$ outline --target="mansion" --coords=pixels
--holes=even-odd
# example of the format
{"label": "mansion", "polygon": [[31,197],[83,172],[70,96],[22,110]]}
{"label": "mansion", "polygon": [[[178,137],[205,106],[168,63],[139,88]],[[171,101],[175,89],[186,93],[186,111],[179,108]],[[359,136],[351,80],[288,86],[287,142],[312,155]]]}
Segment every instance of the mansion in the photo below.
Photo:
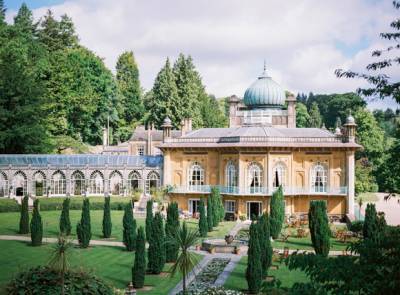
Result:
{"label": "mansion", "polygon": [[286,214],[300,214],[308,212],[310,200],[323,200],[327,202],[328,214],[341,216],[354,213],[355,151],[360,148],[355,139],[356,122],[350,114],[343,126],[333,133],[323,128],[296,128],[295,98],[291,95],[286,95],[284,89],[264,71],[245,92],[243,99],[233,96],[229,100],[229,128],[205,128],[193,130],[190,118],[183,120],[181,130],[173,130],[170,119],[166,118],[161,130],[138,126],[129,141],[115,146],[108,146],[106,129],[104,134],[102,151],[95,155],[0,155],[0,196],[9,197],[21,196],[26,194],[54,196],[71,195],[126,195],[137,188],[149,195],[152,188],[163,186],[168,188],[171,200],[178,202],[179,208],[192,214],[197,212],[200,199],[210,194],[212,186],[218,187],[224,202],[226,212],[236,217],[257,215],[268,209],[271,196],[278,186],[283,186]]}

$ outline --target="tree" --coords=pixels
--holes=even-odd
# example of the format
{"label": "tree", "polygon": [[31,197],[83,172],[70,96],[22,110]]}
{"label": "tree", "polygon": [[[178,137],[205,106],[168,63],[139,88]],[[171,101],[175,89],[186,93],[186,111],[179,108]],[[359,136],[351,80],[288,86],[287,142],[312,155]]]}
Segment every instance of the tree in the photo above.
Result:
{"label": "tree", "polygon": [[328,217],[326,211],[326,202],[321,200],[311,201],[308,215],[311,238],[315,253],[319,255],[328,256],[330,248],[330,231]]}
{"label": "tree", "polygon": [[146,270],[145,241],[145,235],[144,230],[142,226],[140,226],[137,232],[136,243],[136,250],[134,262],[134,265],[132,269],[132,282],[134,287],[137,288],[141,288],[144,286],[145,274]]}
{"label": "tree", "polygon": [[213,219],[213,215],[214,217],[213,210],[212,198],[211,194],[210,194],[207,199],[207,216],[208,232],[211,232],[213,229],[213,224],[214,226]]}
{"label": "tree", "polygon": [[[167,218],[165,228],[165,232],[167,237],[172,236],[177,234],[179,229],[179,216],[178,205],[176,202],[172,202],[168,205],[167,212]],[[166,262],[172,262],[176,261],[178,253],[179,248],[175,245],[166,243]]]}
{"label": "tree", "polygon": [[111,216],[110,201],[110,197],[108,196],[109,197],[105,197],[105,199],[103,211],[102,233],[104,238],[109,238],[111,237],[112,227]]}
{"label": "tree", "polygon": [[356,195],[357,195],[364,192],[374,192],[378,191],[378,186],[376,182],[375,176],[373,174],[373,170],[372,163],[366,158],[362,158],[358,160],[356,160],[355,167],[355,191]]}
{"label": "tree", "polygon": [[22,234],[28,234],[29,232],[29,208],[28,201],[29,203],[29,198],[27,195],[23,197],[21,205],[21,210],[19,228],[19,233]]}
{"label": "tree", "polygon": [[200,201],[199,210],[200,214],[199,225],[199,232],[201,237],[205,237],[207,236],[208,228],[207,218],[205,210],[204,200],[202,198]]}
{"label": "tree", "polygon": [[[222,198],[223,197],[219,194],[217,200],[217,204],[219,216],[219,221],[222,222],[224,220],[225,216],[225,210]],[[217,191],[219,192],[219,190]]]}
{"label": "tree", "polygon": [[152,227],[153,217],[153,202],[152,200],[148,200],[146,206],[146,217],[145,224],[146,238],[147,242],[149,242],[151,238]]}
{"label": "tree", "polygon": [[125,207],[123,219],[123,242],[126,247],[127,252],[128,251],[132,251],[135,249],[136,235],[136,221],[133,216],[133,214],[131,202],[129,202]]}
{"label": "tree", "polygon": [[322,120],[321,116],[317,103],[313,102],[309,111],[309,115],[310,117],[308,125],[308,127],[319,128],[322,126]]}
{"label": "tree", "polygon": [[210,195],[212,208],[213,218],[213,227],[217,227],[218,226],[221,219],[221,210],[220,206],[221,198],[219,189],[216,187],[212,187]]}
{"label": "tree", "polygon": [[172,121],[172,123],[175,128],[179,128],[181,119],[177,110],[179,97],[174,74],[171,67],[169,59],[167,59],[164,67],[161,69],[156,78],[152,89],[151,94],[146,102],[146,108],[148,111],[148,121],[154,123],[159,129],[167,115]]}
{"label": "tree", "polygon": [[201,115],[202,127],[207,128],[222,128],[228,126],[228,119],[216,98],[212,94],[201,99],[200,110]]}
{"label": "tree", "polygon": [[22,4],[17,14],[14,18],[14,25],[24,36],[29,38],[32,37],[37,34],[37,25],[38,24],[34,23],[33,16],[32,12],[25,3],[22,3]]}
{"label": "tree", "polygon": [[65,275],[68,271],[69,267],[69,262],[68,258],[72,248],[73,244],[61,233],[58,237],[57,243],[55,243],[53,247],[52,254],[49,264],[52,268],[59,272],[61,276],[61,294],[64,295],[65,293]]}
{"label": "tree", "polygon": [[125,120],[127,124],[131,124],[133,122],[138,121],[143,118],[144,112],[144,107],[143,102],[141,96],[141,90],[139,76],[139,70],[132,51],[127,52],[123,52],[118,58],[116,69],[116,73],[117,85],[120,92],[122,96],[122,108],[123,112],[121,117]]}
{"label": "tree", "polygon": [[34,205],[30,227],[31,235],[31,242],[32,246],[38,246],[42,245],[43,231],[43,224],[39,210],[39,199],[34,200]]}
{"label": "tree", "polygon": [[85,198],[83,201],[82,211],[81,218],[80,222],[78,222],[77,227],[77,234],[79,245],[83,248],[87,248],[89,245],[91,237],[91,229],[90,210],[90,206],[89,199]]}
{"label": "tree", "polygon": [[270,227],[268,214],[265,211],[260,217],[258,221],[259,240],[261,257],[262,275],[265,276],[267,275],[267,272],[272,263],[272,257],[273,251],[270,238]]}
{"label": "tree", "polygon": [[373,239],[377,237],[379,235],[378,218],[375,206],[375,204],[368,203],[366,208],[363,229],[363,235],[364,239]]}
{"label": "tree", "polygon": [[259,238],[258,226],[254,220],[250,226],[250,234],[248,248],[248,257],[246,273],[246,277],[248,288],[250,294],[257,294],[260,289],[263,275],[261,262],[260,257],[261,256]]}
{"label": "tree", "polygon": [[285,214],[284,199],[282,187],[280,186],[272,195],[270,205],[270,232],[273,239],[277,239],[281,231],[283,225]]}
{"label": "tree", "polygon": [[60,232],[68,236],[71,234],[71,230],[72,230],[70,218],[69,214],[70,206],[70,198],[65,198],[62,205],[62,212],[60,218],[60,225],[59,223]]}
{"label": "tree", "polygon": [[160,212],[157,212],[154,217],[152,224],[151,233],[151,237],[149,241],[148,256],[148,272],[155,274],[160,274],[165,264],[165,236],[162,216]]}
{"label": "tree", "polygon": [[299,128],[307,128],[310,120],[310,116],[308,112],[307,108],[303,103],[299,102],[297,102],[296,105],[296,127]]}
{"label": "tree", "polygon": [[6,13],[6,9],[4,4],[4,0],[0,0],[0,26],[4,25],[6,24],[5,19]]}
{"label": "tree", "polygon": [[[367,73],[359,73],[351,71],[345,71],[341,69],[337,69],[335,73],[337,77],[354,78],[359,78],[367,81],[372,86],[369,88],[361,88],[357,90],[358,93],[368,97],[373,97],[377,96],[383,99],[387,97],[393,97],[400,104],[400,82],[399,82],[388,75],[388,71],[391,66],[398,65],[400,64],[398,55],[396,58],[393,50],[400,48],[398,42],[400,31],[400,18],[397,18],[391,22],[390,27],[395,31],[381,33],[380,37],[385,40],[394,42],[394,44],[385,49],[375,50],[372,53],[372,57],[379,58],[386,54],[390,56],[382,59],[382,60],[371,63],[366,66]],[[398,10],[400,7],[400,1],[393,1],[394,9]]]}
{"label": "tree", "polygon": [[186,282],[187,276],[192,268],[194,268],[197,263],[197,258],[193,252],[189,251],[190,248],[194,246],[197,242],[199,235],[198,230],[189,229],[188,231],[186,223],[184,221],[178,232],[175,236],[171,237],[167,237],[167,243],[171,243],[177,245],[180,251],[178,257],[176,261],[171,268],[171,276],[175,276],[178,271],[182,274],[183,282],[183,294],[186,294]]}

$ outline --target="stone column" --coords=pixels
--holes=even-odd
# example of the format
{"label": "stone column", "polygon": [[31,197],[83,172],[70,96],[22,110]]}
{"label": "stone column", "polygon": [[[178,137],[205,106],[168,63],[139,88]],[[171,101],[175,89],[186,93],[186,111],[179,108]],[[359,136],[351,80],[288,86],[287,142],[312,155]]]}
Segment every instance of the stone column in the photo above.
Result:
{"label": "stone column", "polygon": [[354,209],[355,187],[355,162],[354,151],[347,151],[346,154],[346,158],[347,166],[346,173],[347,195],[347,200],[346,213],[349,214],[354,215]]}

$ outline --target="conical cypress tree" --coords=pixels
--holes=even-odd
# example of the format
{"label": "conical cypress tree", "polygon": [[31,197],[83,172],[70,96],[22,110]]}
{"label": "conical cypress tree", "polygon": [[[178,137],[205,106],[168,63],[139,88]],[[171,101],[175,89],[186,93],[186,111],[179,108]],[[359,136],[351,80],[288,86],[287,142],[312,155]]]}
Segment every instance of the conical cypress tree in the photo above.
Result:
{"label": "conical cypress tree", "polygon": [[146,219],[145,224],[146,224],[145,228],[146,234],[146,239],[149,243],[150,238],[151,240],[151,235],[152,229],[151,231],[152,226],[153,216],[153,202],[154,201],[150,200],[147,202],[146,209]]}
{"label": "conical cypress tree", "polygon": [[204,201],[202,198],[200,201],[199,210],[200,214],[199,225],[199,232],[201,237],[206,237],[207,235],[208,229],[208,225],[207,218],[205,210]]}
{"label": "conical cypress tree", "polygon": [[77,225],[77,233],[79,245],[83,248],[87,248],[89,245],[91,237],[91,229],[90,210],[90,206],[89,199],[85,198],[83,201],[83,204],[81,218],[80,222]]}
{"label": "conical cypress tree", "polygon": [[[172,237],[178,233],[179,227],[179,217],[178,204],[175,202],[171,202],[173,203],[170,203],[167,209],[167,219],[165,227],[165,233],[167,237]],[[178,252],[179,250],[178,245],[171,243],[167,243],[166,246],[166,262],[175,262],[177,258]]]}
{"label": "conical cypress tree", "polygon": [[28,234],[29,232],[29,206],[28,204],[29,198],[30,197],[26,196],[22,199],[21,209],[20,220],[19,229],[19,233],[22,234]]}
{"label": "conical cypress tree", "polygon": [[207,199],[207,216],[208,232],[211,232],[213,229],[213,209],[212,198],[210,194]]}
{"label": "conical cypress tree", "polygon": [[260,216],[258,223],[260,249],[261,253],[262,273],[265,277],[267,274],[268,268],[271,266],[272,262],[272,257],[273,251],[270,239],[270,233],[269,218],[267,213],[265,213]]}
{"label": "conical cypress tree", "polygon": [[218,204],[219,220],[220,222],[224,220],[225,216],[225,211],[223,202],[222,197],[219,192],[218,190]]}
{"label": "conical cypress tree", "polygon": [[260,255],[261,255],[260,250],[259,238],[258,229],[258,225],[253,221],[250,227],[250,235],[248,247],[248,259],[246,273],[246,278],[248,285],[248,289],[250,294],[257,294],[260,289],[262,281],[262,269]]}
{"label": "conical cypress tree", "polygon": [[43,230],[43,225],[39,210],[39,201],[37,198],[34,202],[34,206],[32,216],[31,225],[30,223],[31,236],[32,246],[39,246],[42,244]]}
{"label": "conical cypress tree", "polygon": [[363,229],[363,235],[364,239],[376,238],[379,235],[378,230],[378,218],[376,210],[375,204],[367,204],[366,210],[365,211],[365,215]]}
{"label": "conical cypress tree", "polygon": [[309,225],[312,243],[315,251],[318,255],[328,256],[330,248],[330,231],[328,217],[326,211],[326,201],[311,201],[308,215],[309,221]]}
{"label": "conical cypress tree", "polygon": [[59,223],[60,232],[68,236],[71,234],[71,230],[72,230],[69,213],[70,207],[70,198],[66,198],[63,202],[62,207],[62,212],[60,218],[60,225]]}
{"label": "conical cypress tree", "polygon": [[141,288],[144,286],[145,274],[146,270],[145,249],[145,237],[144,230],[142,226],[140,226],[137,233],[136,244],[136,250],[134,262],[134,265],[132,269],[132,282],[135,288]]}
{"label": "conical cypress tree", "polygon": [[150,273],[156,274],[160,274],[165,264],[165,236],[163,224],[163,220],[161,214],[157,212],[152,222],[151,232],[150,236],[148,252],[148,269]]}
{"label": "conical cypress tree", "polygon": [[105,238],[109,238],[111,237],[112,227],[111,217],[110,202],[110,197],[105,197],[104,207],[103,216],[102,230],[104,239]]}
{"label": "conical cypress tree", "polygon": [[128,203],[125,207],[125,209],[123,219],[123,243],[125,244],[127,251],[132,251],[135,249],[136,237],[136,221],[133,216],[132,207],[131,203]]}
{"label": "conical cypress tree", "polygon": [[270,205],[270,214],[269,218],[270,222],[270,232],[273,239],[277,239],[281,231],[284,220],[285,214],[284,202],[284,198],[283,193],[281,185],[272,195]]}
{"label": "conical cypress tree", "polygon": [[214,187],[213,187],[211,191],[212,210],[213,214],[213,226],[216,227],[219,225],[220,216],[219,209],[219,204],[218,206],[219,199],[218,201],[219,196],[219,192],[218,188]]}

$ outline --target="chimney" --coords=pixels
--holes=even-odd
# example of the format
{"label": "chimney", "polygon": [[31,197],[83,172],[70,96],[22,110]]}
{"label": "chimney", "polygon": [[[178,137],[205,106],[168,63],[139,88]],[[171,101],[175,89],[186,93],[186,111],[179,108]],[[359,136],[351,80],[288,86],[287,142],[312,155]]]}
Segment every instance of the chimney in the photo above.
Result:
{"label": "chimney", "polygon": [[288,110],[287,127],[290,128],[296,128],[296,99],[294,95],[292,94],[290,94],[286,99],[288,106],[287,112]]}
{"label": "chimney", "polygon": [[181,125],[181,136],[184,136],[186,133],[191,131],[192,129],[192,119],[190,118],[184,118],[183,120],[182,118]]}
{"label": "chimney", "polygon": [[153,123],[149,123],[148,125],[147,132],[147,140],[146,155],[151,155],[152,153],[152,148],[151,150],[152,142],[152,135]]}
{"label": "chimney", "polygon": [[228,101],[229,107],[229,127],[236,127],[237,125],[237,111],[238,105],[240,101],[238,97],[236,95],[232,95],[229,99]]}

